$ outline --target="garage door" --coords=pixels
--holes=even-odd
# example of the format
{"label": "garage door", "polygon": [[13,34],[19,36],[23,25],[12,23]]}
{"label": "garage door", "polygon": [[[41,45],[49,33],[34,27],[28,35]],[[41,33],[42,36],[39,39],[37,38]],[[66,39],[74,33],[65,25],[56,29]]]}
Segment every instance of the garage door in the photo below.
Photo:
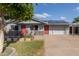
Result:
{"label": "garage door", "polygon": [[53,30],[53,34],[56,35],[60,34],[63,35],[64,33],[64,31],[62,30]]}
{"label": "garage door", "polygon": [[64,27],[59,26],[58,28],[58,26],[56,27],[51,28],[53,29],[52,32],[52,34],[57,35],[59,34],[62,35],[65,33]]}
{"label": "garage door", "polygon": [[65,34],[65,32],[64,27],[60,26],[51,26],[50,29],[51,29],[49,33],[53,35],[61,35]]}

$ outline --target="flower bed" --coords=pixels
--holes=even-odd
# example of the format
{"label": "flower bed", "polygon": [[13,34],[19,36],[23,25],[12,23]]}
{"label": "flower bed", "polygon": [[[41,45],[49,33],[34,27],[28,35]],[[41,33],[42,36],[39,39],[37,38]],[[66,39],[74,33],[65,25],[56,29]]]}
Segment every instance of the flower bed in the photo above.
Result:
{"label": "flower bed", "polygon": [[33,36],[31,35],[27,35],[25,36],[21,36],[23,37],[19,38],[19,41],[24,42],[22,41],[31,42],[33,38]]}

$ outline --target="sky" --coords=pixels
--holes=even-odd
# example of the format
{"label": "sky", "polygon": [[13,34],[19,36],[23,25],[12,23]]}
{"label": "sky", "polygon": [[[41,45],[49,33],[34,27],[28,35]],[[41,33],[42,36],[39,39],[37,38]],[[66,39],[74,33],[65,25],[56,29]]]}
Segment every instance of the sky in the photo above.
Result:
{"label": "sky", "polygon": [[64,20],[69,22],[73,22],[74,18],[79,16],[79,3],[38,3],[38,5],[34,4],[34,17],[38,18],[42,18],[46,20]]}

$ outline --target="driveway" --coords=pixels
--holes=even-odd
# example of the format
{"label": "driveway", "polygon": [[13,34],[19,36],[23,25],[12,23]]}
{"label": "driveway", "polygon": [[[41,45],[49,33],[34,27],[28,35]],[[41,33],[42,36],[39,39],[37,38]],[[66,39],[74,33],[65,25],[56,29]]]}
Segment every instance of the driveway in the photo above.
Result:
{"label": "driveway", "polygon": [[47,56],[79,56],[79,36],[78,36],[74,35],[76,36],[65,35],[61,36],[63,35],[58,36],[60,35],[54,36],[55,35],[51,36],[45,35],[47,36],[43,36],[44,38],[44,45],[45,51],[44,55]]}

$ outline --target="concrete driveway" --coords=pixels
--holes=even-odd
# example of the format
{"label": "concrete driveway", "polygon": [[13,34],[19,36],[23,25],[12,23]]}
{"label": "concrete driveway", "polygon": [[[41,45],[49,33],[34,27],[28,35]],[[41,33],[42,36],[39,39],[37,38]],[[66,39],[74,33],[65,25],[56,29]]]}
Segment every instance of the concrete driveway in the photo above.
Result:
{"label": "concrete driveway", "polygon": [[44,55],[47,56],[79,56],[79,36],[74,35],[76,36],[71,36],[67,35],[69,36],[65,35],[61,36],[63,35],[58,36],[60,35],[56,36],[51,36],[45,35],[47,36],[43,36],[44,40],[44,45],[45,51]]}

